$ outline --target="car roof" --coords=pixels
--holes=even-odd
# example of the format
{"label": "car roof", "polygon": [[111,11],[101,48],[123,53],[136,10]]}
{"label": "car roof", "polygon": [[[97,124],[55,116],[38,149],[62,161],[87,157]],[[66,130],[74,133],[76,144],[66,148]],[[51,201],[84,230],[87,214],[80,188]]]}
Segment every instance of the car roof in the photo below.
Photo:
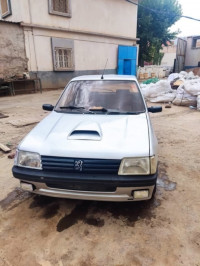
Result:
{"label": "car roof", "polygon": [[[137,80],[135,76],[127,75],[103,75],[103,80],[126,80],[137,81]],[[84,76],[79,76],[77,77],[72,79],[71,81],[76,81],[93,80],[102,80],[102,75],[86,75]]]}

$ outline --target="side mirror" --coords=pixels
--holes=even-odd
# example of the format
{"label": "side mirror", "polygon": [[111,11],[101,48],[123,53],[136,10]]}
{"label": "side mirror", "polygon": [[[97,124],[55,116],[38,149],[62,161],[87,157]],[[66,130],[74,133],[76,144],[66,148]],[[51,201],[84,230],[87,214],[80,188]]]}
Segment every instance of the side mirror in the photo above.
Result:
{"label": "side mirror", "polygon": [[152,107],[148,107],[148,111],[152,113],[162,112],[162,106],[150,106]]}
{"label": "side mirror", "polygon": [[54,109],[54,106],[50,104],[43,104],[42,108],[44,109],[42,110],[51,111]]}

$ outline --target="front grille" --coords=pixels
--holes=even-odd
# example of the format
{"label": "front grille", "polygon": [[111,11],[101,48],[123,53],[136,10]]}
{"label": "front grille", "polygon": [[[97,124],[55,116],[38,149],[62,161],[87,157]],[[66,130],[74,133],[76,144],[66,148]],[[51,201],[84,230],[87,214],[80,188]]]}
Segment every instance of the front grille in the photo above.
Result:
{"label": "front grille", "polygon": [[43,170],[68,173],[96,173],[100,174],[104,173],[109,174],[117,174],[120,166],[121,160],[105,159],[85,159],[60,157],[48,156],[41,156]]}
{"label": "front grille", "polygon": [[63,183],[46,183],[47,186],[51,188],[63,189],[79,191],[87,191],[104,192],[112,192],[116,191],[116,186],[112,185],[101,184],[97,184],[85,183],[87,184],[79,183],[67,183],[61,182]]}

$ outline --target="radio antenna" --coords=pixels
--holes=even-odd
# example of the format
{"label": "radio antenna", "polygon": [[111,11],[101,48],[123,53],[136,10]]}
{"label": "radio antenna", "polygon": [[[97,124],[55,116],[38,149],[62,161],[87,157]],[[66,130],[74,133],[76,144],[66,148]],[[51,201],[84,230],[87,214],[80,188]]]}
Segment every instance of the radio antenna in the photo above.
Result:
{"label": "radio antenna", "polygon": [[108,57],[107,59],[104,70],[103,71],[101,78],[103,80],[104,79],[104,75],[107,65],[108,61]]}

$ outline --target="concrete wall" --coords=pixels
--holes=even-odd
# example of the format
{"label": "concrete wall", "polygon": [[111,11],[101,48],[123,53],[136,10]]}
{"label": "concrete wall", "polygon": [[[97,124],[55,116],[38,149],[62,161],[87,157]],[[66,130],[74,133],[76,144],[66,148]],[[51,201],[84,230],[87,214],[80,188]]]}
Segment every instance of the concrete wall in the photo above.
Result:
{"label": "concrete wall", "polygon": [[[136,45],[137,11],[137,6],[131,4],[123,0],[71,0],[71,18],[52,14],[49,14],[48,0],[11,0],[12,10],[12,15],[6,18],[6,20],[17,21],[21,21],[24,31],[26,52],[28,59],[28,69],[33,76],[38,75],[42,80],[42,84],[43,88],[48,88],[63,87],[69,79],[75,76],[85,74],[93,74],[102,73],[108,58],[107,73],[116,73],[117,65],[117,61],[118,45]],[[74,56],[75,70],[63,72],[54,71],[52,51],[51,38],[62,38],[74,41]]]}
{"label": "concrete wall", "polygon": [[188,68],[193,68],[198,66],[198,62],[200,62],[200,50],[199,46],[198,48],[192,48],[192,37],[188,37],[187,40],[187,46],[186,53],[185,66],[186,70]]}
{"label": "concrete wall", "polygon": [[4,78],[12,76],[18,74],[23,74],[23,72],[27,71],[27,60],[25,52],[24,35],[23,29],[17,24],[12,23],[0,22],[0,74],[0,78]]}
{"label": "concrete wall", "polygon": [[166,66],[173,67],[174,65],[174,59],[176,59],[176,47],[175,45],[171,45],[169,46],[164,46],[162,50],[161,51],[163,54],[164,52],[163,60],[162,58],[161,64],[162,66]]}
{"label": "concrete wall", "polygon": [[71,0],[71,18],[61,16],[57,15],[49,14],[48,0],[19,0],[12,0],[11,2],[13,14],[5,19],[13,21],[22,21],[22,22],[52,27],[70,29],[100,33],[106,34],[119,35],[131,38],[136,38],[137,18],[137,7],[125,1],[121,0]]}
{"label": "concrete wall", "polygon": [[[26,47],[26,52],[29,59],[28,64],[29,71],[33,74],[38,72],[38,76],[42,78],[42,84],[43,88],[64,87],[71,78],[78,75],[89,74],[101,74],[106,62],[108,58],[107,70],[106,73],[116,73],[117,65],[118,44],[127,45],[133,45],[132,41],[119,40],[114,38],[106,38],[98,36],[89,36],[82,34],[78,34],[42,29],[33,29],[26,27],[24,27]],[[58,38],[69,39],[74,41],[74,55],[75,71],[57,72],[53,72],[53,62],[51,38],[53,37]]]}

